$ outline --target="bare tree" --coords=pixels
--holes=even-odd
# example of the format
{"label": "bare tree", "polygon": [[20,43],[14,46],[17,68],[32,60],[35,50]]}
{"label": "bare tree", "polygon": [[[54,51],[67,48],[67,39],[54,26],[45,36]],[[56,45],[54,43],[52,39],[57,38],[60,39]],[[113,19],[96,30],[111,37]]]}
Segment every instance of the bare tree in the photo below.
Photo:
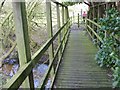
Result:
{"label": "bare tree", "polygon": [[0,11],[4,5],[4,4],[6,0],[3,0],[0,6]]}

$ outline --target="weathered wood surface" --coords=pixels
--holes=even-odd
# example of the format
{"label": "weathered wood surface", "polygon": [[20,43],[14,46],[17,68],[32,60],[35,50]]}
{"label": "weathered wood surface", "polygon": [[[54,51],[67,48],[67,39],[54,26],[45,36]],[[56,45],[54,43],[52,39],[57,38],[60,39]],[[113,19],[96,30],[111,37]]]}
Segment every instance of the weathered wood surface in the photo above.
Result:
{"label": "weathered wood surface", "polygon": [[87,88],[94,87],[92,88],[105,87],[112,87],[112,80],[108,77],[107,70],[99,67],[96,62],[94,58],[97,51],[97,49],[92,43],[88,37],[86,33],[86,31],[77,28],[77,25],[73,25],[71,29],[71,31],[68,42],[64,55],[62,62],[61,62],[55,82],[55,86],[58,88]]}

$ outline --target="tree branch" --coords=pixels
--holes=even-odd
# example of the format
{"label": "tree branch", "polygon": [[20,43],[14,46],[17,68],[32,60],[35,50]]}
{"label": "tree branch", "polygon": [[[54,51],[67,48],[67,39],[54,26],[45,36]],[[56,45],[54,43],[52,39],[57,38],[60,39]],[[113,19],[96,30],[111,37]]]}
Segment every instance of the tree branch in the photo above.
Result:
{"label": "tree branch", "polygon": [[[2,63],[2,61],[10,55],[16,46],[18,44],[15,42],[9,51],[0,58],[0,63]],[[0,64],[0,66],[1,66],[1,65]]]}
{"label": "tree branch", "polygon": [[4,5],[4,4],[6,0],[5,0],[1,3],[0,10],[1,10]]}

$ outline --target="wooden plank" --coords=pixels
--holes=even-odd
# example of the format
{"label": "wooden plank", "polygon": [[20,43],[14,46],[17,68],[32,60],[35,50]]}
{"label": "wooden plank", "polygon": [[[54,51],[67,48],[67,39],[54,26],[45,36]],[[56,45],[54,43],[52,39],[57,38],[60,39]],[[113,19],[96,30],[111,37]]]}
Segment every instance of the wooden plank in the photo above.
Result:
{"label": "wooden plank", "polygon": [[[26,15],[26,11],[25,2],[17,2],[13,1],[13,9],[15,21],[16,32],[17,42],[18,53],[19,59],[20,67],[25,64],[31,60],[31,56],[29,42],[28,28]],[[29,81],[27,78],[25,81],[23,85],[21,86],[24,88],[29,88],[29,84],[30,84],[30,87],[33,88],[34,88],[34,84],[32,70],[29,76]]]}

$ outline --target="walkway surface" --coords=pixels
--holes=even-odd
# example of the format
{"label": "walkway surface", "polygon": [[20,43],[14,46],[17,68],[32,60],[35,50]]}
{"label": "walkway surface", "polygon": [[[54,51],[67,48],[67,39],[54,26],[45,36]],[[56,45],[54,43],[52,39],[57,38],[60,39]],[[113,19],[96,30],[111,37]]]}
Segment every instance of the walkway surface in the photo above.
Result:
{"label": "walkway surface", "polygon": [[73,25],[71,28],[71,30],[68,42],[63,59],[60,65],[57,76],[55,82],[55,86],[58,88],[90,88],[107,87],[112,87],[112,83],[110,78],[109,78],[107,74],[107,70],[99,67],[94,58],[97,51],[97,48],[93,44],[87,35],[85,30],[81,30],[84,28],[80,27],[78,30],[77,25]]}

